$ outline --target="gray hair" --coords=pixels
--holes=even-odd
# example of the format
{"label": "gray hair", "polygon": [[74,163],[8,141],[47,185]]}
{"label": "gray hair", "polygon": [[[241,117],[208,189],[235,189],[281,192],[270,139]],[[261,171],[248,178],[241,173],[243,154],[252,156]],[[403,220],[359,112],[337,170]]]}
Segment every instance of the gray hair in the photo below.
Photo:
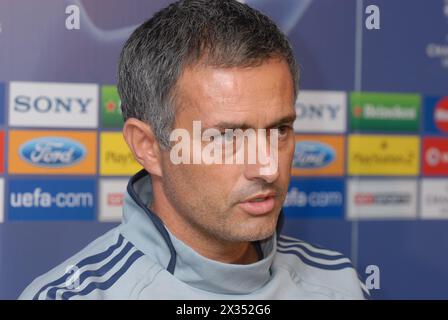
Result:
{"label": "gray hair", "polygon": [[118,71],[118,90],[122,103],[122,112],[125,121],[130,118],[136,118],[149,124],[162,148],[169,148],[169,138],[175,118],[175,87],[178,79],[185,68],[203,61],[206,65],[214,67],[252,67],[260,65],[270,58],[282,58],[288,63],[294,85],[294,97],[298,94],[299,70],[289,43],[286,37],[268,17],[256,10],[235,0],[183,0],[175,2],[158,12],[135,30],[125,44],[120,56]]}

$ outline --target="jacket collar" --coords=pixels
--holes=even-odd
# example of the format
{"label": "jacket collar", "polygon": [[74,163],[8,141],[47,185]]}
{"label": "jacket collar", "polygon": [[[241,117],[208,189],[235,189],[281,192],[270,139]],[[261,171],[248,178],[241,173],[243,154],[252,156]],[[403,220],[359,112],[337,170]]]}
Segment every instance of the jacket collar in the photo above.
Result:
{"label": "jacket collar", "polygon": [[[123,212],[123,222],[121,226],[121,232],[126,237],[140,250],[182,282],[197,288],[215,293],[244,294],[252,292],[262,287],[271,277],[270,269],[275,255],[277,238],[273,236],[257,243],[262,254],[262,258],[256,263],[245,265],[226,264],[209,259],[200,255],[170,232],[159,217],[149,209],[152,198],[152,187],[150,175],[143,169],[130,179],[125,198]],[[281,213],[277,230],[278,235],[283,221],[283,213]]]}

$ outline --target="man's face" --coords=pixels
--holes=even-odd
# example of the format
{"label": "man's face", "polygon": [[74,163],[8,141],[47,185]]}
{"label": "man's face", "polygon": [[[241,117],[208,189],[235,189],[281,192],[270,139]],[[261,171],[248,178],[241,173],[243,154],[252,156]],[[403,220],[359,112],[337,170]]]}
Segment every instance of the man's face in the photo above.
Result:
{"label": "man's face", "polygon": [[[209,128],[215,128],[219,130],[240,128],[265,129],[278,129],[278,165],[272,174],[261,174],[261,168],[269,166],[264,163],[248,163],[248,156],[244,163],[220,164],[174,164],[171,160],[169,150],[162,153],[162,182],[165,195],[178,215],[177,221],[183,223],[190,233],[199,233],[203,236],[223,241],[239,242],[265,239],[274,233],[278,217],[287,192],[294,149],[294,136],[292,127],[295,117],[293,83],[287,62],[277,59],[271,59],[257,67],[245,68],[218,68],[198,66],[185,70],[177,83],[176,98],[178,108],[174,127],[186,129],[193,140],[193,121],[200,121],[202,132]],[[268,134],[266,137],[268,153],[270,139]],[[244,148],[247,156],[248,143],[246,139]],[[200,142],[202,149],[208,142]]]}

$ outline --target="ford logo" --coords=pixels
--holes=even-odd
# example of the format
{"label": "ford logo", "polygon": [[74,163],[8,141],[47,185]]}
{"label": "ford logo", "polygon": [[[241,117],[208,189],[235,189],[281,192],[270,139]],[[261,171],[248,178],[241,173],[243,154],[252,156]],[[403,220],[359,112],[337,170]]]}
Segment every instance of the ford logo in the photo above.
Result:
{"label": "ford logo", "polygon": [[41,138],[33,139],[20,146],[19,153],[20,157],[25,161],[35,166],[56,168],[57,167],[65,167],[73,165],[84,159],[87,153],[85,147],[78,142],[67,138],[55,137],[43,137]]}
{"label": "ford logo", "polygon": [[316,168],[322,168],[332,163],[335,159],[335,152],[333,148],[326,144],[316,142],[308,141],[303,141],[296,144],[294,155],[293,166],[297,168],[311,169]]}

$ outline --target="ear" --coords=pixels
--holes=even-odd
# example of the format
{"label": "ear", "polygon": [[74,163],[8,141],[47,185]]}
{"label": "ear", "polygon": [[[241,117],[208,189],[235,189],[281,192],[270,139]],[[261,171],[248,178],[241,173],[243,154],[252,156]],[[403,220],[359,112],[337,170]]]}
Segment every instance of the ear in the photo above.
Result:
{"label": "ear", "polygon": [[158,176],[162,176],[161,163],[161,156],[160,147],[154,134],[150,126],[147,124],[135,118],[130,118],[125,123],[123,129],[123,135],[126,142],[138,163],[142,165],[148,173]]}

